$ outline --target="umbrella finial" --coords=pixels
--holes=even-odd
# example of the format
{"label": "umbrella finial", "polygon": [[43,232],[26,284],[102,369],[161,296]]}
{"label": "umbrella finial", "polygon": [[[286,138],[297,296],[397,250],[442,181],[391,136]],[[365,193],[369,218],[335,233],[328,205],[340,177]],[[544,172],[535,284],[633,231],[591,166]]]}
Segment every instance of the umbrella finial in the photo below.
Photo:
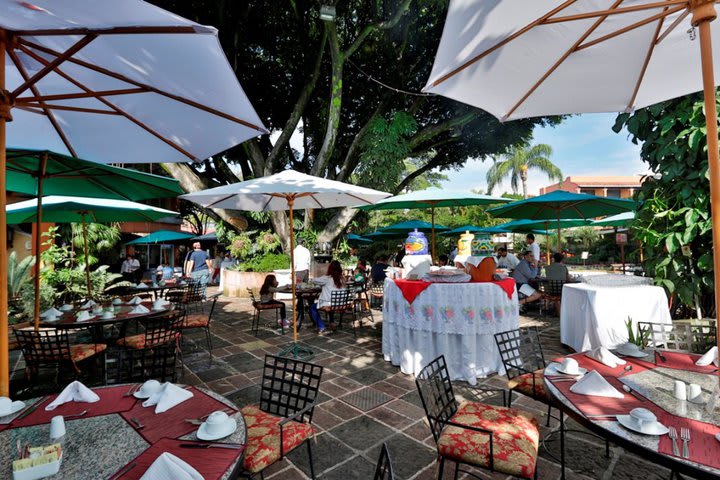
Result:
{"label": "umbrella finial", "polygon": [[693,26],[697,26],[703,22],[716,20],[717,14],[714,6],[715,2],[714,0],[690,0],[690,9],[693,15],[691,22]]}

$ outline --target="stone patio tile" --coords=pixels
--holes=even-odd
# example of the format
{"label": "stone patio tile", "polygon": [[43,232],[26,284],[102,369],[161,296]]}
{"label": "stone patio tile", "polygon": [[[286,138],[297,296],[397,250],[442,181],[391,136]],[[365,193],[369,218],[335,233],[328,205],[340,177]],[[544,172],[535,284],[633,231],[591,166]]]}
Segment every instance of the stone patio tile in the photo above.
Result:
{"label": "stone patio tile", "polygon": [[346,377],[365,385],[370,385],[386,378],[391,375],[389,373],[379,370],[372,368],[365,368]]}
{"label": "stone patio tile", "polygon": [[399,400],[399,399],[388,403],[384,406],[393,411],[401,414],[408,418],[415,420],[424,419],[426,416],[424,409],[417,406],[404,400]]}
{"label": "stone patio tile", "polygon": [[378,443],[385,440],[394,435],[395,431],[388,427],[367,416],[363,415],[352,419],[332,429],[328,432],[352,448],[358,450],[365,450]]}
{"label": "stone patio tile", "polygon": [[370,387],[366,387],[359,390],[353,391],[339,398],[343,401],[365,412],[373,409],[391,400],[393,398],[384,393]]}
{"label": "stone patio tile", "polygon": [[406,391],[416,391],[416,386],[414,380],[412,376],[400,373],[384,379],[386,382],[404,389]]}
{"label": "stone patio tile", "polygon": [[[255,341],[243,343],[239,345],[235,346],[239,351],[234,351],[231,353],[240,353],[243,351],[251,351],[261,349],[269,348],[271,345],[267,342],[263,340],[255,340]],[[228,347],[229,351],[232,347]]]}
{"label": "stone patio tile", "polygon": [[367,415],[377,420],[378,420],[391,427],[400,430],[408,426],[415,421],[396,413],[383,406],[381,406],[368,412]]}
{"label": "stone patio tile", "polygon": [[332,400],[325,403],[317,408],[323,409],[345,420],[351,419],[360,416],[362,412],[341,401],[337,400]]}
{"label": "stone patio tile", "polygon": [[[328,470],[334,467],[344,461],[354,456],[354,452],[341,441],[327,433],[322,433],[315,436],[316,441],[312,441],[312,447],[315,472],[318,476]],[[304,474],[309,476],[310,473],[307,446],[303,445],[290,452],[288,457],[296,467],[300,469]]]}
{"label": "stone patio tile", "polygon": [[364,387],[364,385],[351,379],[343,377],[344,376],[340,376],[332,380],[332,383],[341,387],[348,391],[356,390]]}
{"label": "stone patio tile", "polygon": [[348,393],[348,390],[330,381],[326,381],[323,379],[320,386],[320,391],[334,398],[339,397]]}
{"label": "stone patio tile", "polygon": [[387,440],[388,448],[393,465],[393,469],[398,478],[410,478],[421,469],[430,464],[435,462],[436,452],[434,448],[429,448],[421,444],[402,434],[396,434]]}
{"label": "stone patio tile", "polygon": [[247,352],[245,353],[241,353],[229,356],[223,359],[225,362],[233,368],[236,373],[244,373],[259,369],[261,369],[264,365],[264,361]]}
{"label": "stone patio tile", "polygon": [[205,370],[197,372],[197,376],[204,382],[209,382],[214,380],[223,379],[232,375],[233,373],[230,369],[218,366]]}
{"label": "stone patio tile", "polygon": [[336,426],[345,421],[341,418],[331,413],[327,410],[321,407],[316,407],[313,414],[313,425],[322,429],[323,430],[328,430]]}
{"label": "stone patio tile", "polygon": [[384,392],[394,397],[398,397],[403,395],[408,392],[404,389],[391,384],[384,381],[380,381],[371,385],[372,387]]}
{"label": "stone patio tile", "polygon": [[421,421],[417,421],[408,427],[403,430],[403,432],[410,437],[423,444],[432,434],[430,429],[426,421],[422,420]]}
{"label": "stone patio tile", "polygon": [[348,461],[328,471],[319,477],[322,479],[353,480],[368,480],[373,478],[375,468],[375,464],[360,456],[354,456]]}

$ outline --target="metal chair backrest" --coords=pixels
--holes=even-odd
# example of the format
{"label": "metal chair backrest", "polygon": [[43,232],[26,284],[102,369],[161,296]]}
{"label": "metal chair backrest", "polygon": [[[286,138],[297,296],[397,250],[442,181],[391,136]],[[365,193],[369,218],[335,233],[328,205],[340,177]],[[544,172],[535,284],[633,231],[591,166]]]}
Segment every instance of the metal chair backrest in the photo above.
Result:
{"label": "metal chair backrest", "polygon": [[349,309],[353,307],[353,300],[352,295],[349,289],[341,289],[332,291],[331,290],[331,295],[330,310],[335,311],[341,311]]}
{"label": "metal chair backrest", "polygon": [[203,298],[203,289],[202,284],[198,281],[192,280],[188,280],[188,291],[186,301],[189,304],[202,302]]}
{"label": "metal chair backrest", "polygon": [[437,443],[444,424],[458,411],[458,403],[455,399],[449,374],[444,356],[441,355],[424,367],[416,378],[416,385],[434,438]]}
{"label": "metal chair backrest", "polygon": [[372,283],[370,287],[370,292],[372,296],[379,297],[383,297],[384,295],[384,284],[382,283]]}
{"label": "metal chair backrest", "polygon": [[[261,388],[260,409],[265,412],[284,417],[290,416],[303,409],[308,405],[314,403],[318,395],[323,367],[315,364],[295,359],[266,355]],[[296,419],[300,422],[312,421],[313,407]]]}
{"label": "metal chair backrest", "polygon": [[495,334],[495,339],[508,379],[512,379],[523,374],[545,368],[546,367],[539,335],[539,331],[537,327],[526,327],[503,332]]}
{"label": "metal chair backrest", "polygon": [[258,301],[252,288],[248,287],[247,286],[247,291],[253,305],[257,304],[258,302]]}
{"label": "metal chair backrest", "polygon": [[190,289],[191,285],[179,285],[169,289],[165,295],[165,299],[176,305],[186,304]]}
{"label": "metal chair backrest", "polygon": [[36,331],[31,328],[26,329],[15,329],[14,332],[18,343],[22,351],[25,361],[30,364],[49,363],[54,363],[71,360],[69,336],[67,330],[60,330],[52,328],[43,328]]}
{"label": "metal chair backrest", "polygon": [[175,341],[180,330],[181,325],[183,321],[183,312],[179,310],[173,310],[173,311],[157,316],[146,318],[143,322],[145,329],[145,348],[150,348],[171,343]]}
{"label": "metal chair backrest", "polygon": [[641,336],[645,337],[646,344],[655,348],[661,347],[666,350],[699,354],[703,354],[716,344],[716,328],[714,325],[690,324],[666,324],[647,322],[638,322],[638,330]]}
{"label": "metal chair backrest", "polygon": [[384,442],[381,449],[380,455],[377,462],[376,466],[375,475],[373,480],[393,480],[393,475],[392,464],[390,459],[389,452],[387,447],[387,443]]}
{"label": "metal chair backrest", "polygon": [[540,290],[544,295],[554,297],[561,297],[563,287],[566,281],[562,280],[557,280],[549,279],[540,283]]}

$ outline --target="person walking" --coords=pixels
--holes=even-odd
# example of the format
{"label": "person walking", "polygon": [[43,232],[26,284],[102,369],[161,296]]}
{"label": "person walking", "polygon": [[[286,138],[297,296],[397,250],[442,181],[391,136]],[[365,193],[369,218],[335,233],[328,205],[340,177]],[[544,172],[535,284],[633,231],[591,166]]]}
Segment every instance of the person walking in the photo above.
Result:
{"label": "person walking", "polygon": [[202,298],[206,299],[206,288],[210,277],[210,273],[212,266],[212,260],[209,256],[206,251],[202,250],[200,242],[194,242],[192,251],[188,253],[187,259],[185,265],[185,275],[193,279],[193,281],[200,284]]}
{"label": "person walking", "polygon": [[526,235],[527,249],[531,251],[534,258],[534,263],[539,266],[540,264],[540,246],[536,243],[534,235],[531,233]]}
{"label": "person walking", "polygon": [[303,241],[298,239],[297,244],[294,250],[294,259],[295,275],[298,282],[303,283],[307,283],[309,278],[309,270],[312,259],[311,252],[303,245]]}

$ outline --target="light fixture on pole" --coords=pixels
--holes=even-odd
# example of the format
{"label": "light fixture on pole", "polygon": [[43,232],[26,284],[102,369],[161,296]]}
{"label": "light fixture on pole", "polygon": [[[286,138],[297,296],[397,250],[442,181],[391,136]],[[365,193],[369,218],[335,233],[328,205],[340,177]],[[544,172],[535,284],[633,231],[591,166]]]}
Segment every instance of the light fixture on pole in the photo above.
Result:
{"label": "light fixture on pole", "polygon": [[320,13],[319,18],[324,21],[334,22],[336,17],[336,7],[332,5],[328,6],[329,5],[322,5],[320,9]]}

